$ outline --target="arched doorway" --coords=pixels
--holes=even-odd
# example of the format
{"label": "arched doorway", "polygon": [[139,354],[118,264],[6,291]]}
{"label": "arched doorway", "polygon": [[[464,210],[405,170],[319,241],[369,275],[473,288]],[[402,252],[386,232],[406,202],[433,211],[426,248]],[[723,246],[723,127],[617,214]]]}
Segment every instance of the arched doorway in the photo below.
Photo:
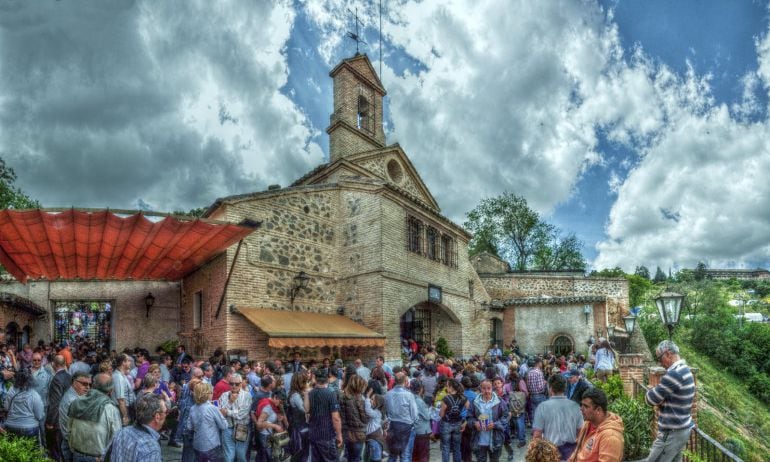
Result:
{"label": "arched doorway", "polygon": [[31,340],[31,334],[32,328],[28,325],[22,329],[22,337],[21,341],[22,345],[30,344]]}
{"label": "arched doorway", "polygon": [[7,324],[5,330],[5,340],[7,344],[14,344],[19,352],[22,347],[22,332],[18,324],[12,321]]}
{"label": "arched doorway", "polygon": [[431,329],[432,325],[432,307],[422,304],[410,308],[401,318],[400,325],[402,342],[404,340],[414,339],[420,346],[425,345],[429,345],[433,342]]}
{"label": "arched doorway", "polygon": [[568,337],[564,335],[559,335],[554,339],[553,346],[553,351],[556,356],[568,355],[574,350],[574,346],[572,340]]}

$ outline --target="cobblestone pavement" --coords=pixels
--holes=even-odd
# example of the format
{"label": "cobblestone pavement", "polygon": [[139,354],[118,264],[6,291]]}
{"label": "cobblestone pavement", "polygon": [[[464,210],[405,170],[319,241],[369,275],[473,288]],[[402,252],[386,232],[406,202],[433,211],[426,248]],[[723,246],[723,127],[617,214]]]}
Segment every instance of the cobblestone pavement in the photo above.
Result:
{"label": "cobblestone pavement", "polygon": [[[169,447],[166,441],[162,441],[163,462],[177,462],[181,461],[181,449]],[[441,462],[441,452],[439,442],[434,442],[431,444],[430,457],[430,462]],[[513,462],[520,462],[524,461],[527,447],[517,448],[514,441],[513,448]],[[507,454],[504,448],[501,457],[501,462],[507,462]],[[530,430],[528,430],[528,442],[530,435]]]}

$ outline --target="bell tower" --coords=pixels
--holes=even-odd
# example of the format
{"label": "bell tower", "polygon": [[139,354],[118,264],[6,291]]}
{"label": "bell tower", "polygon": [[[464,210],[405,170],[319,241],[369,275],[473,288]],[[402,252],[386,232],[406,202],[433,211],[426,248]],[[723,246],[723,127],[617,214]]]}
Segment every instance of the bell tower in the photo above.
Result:
{"label": "bell tower", "polygon": [[330,147],[329,145],[330,162],[358,153],[383,148],[385,141],[382,118],[383,114],[382,101],[386,93],[368,57],[364,54],[356,54],[355,56],[344,60],[330,72],[333,82],[334,111],[330,118],[330,124],[326,131],[329,135]]}

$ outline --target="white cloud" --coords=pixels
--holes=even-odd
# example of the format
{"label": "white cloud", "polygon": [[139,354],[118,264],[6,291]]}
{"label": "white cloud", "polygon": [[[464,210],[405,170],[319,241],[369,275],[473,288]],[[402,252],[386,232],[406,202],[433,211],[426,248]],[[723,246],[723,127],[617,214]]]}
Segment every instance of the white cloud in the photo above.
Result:
{"label": "white cloud", "polygon": [[294,21],[294,10],[284,2],[223,2],[191,1],[177,4],[140,1],[130,6],[82,4],[76,7],[66,1],[26,4],[5,12],[0,30],[2,73],[0,80],[0,143],[3,157],[17,170],[22,188],[47,206],[94,206],[131,207],[137,204],[152,204],[162,210],[207,206],[218,196],[258,190],[273,182],[288,183],[322,161],[321,148],[309,141],[314,132],[303,112],[278,90],[288,81],[287,61],[283,51]]}

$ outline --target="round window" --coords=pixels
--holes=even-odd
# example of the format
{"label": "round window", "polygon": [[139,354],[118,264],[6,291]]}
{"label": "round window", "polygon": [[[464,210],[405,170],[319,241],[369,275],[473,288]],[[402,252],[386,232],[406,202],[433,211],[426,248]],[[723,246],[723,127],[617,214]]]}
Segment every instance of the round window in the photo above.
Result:
{"label": "round window", "polygon": [[387,165],[387,172],[390,179],[395,183],[400,183],[403,179],[403,172],[401,167],[398,161],[392,158]]}

